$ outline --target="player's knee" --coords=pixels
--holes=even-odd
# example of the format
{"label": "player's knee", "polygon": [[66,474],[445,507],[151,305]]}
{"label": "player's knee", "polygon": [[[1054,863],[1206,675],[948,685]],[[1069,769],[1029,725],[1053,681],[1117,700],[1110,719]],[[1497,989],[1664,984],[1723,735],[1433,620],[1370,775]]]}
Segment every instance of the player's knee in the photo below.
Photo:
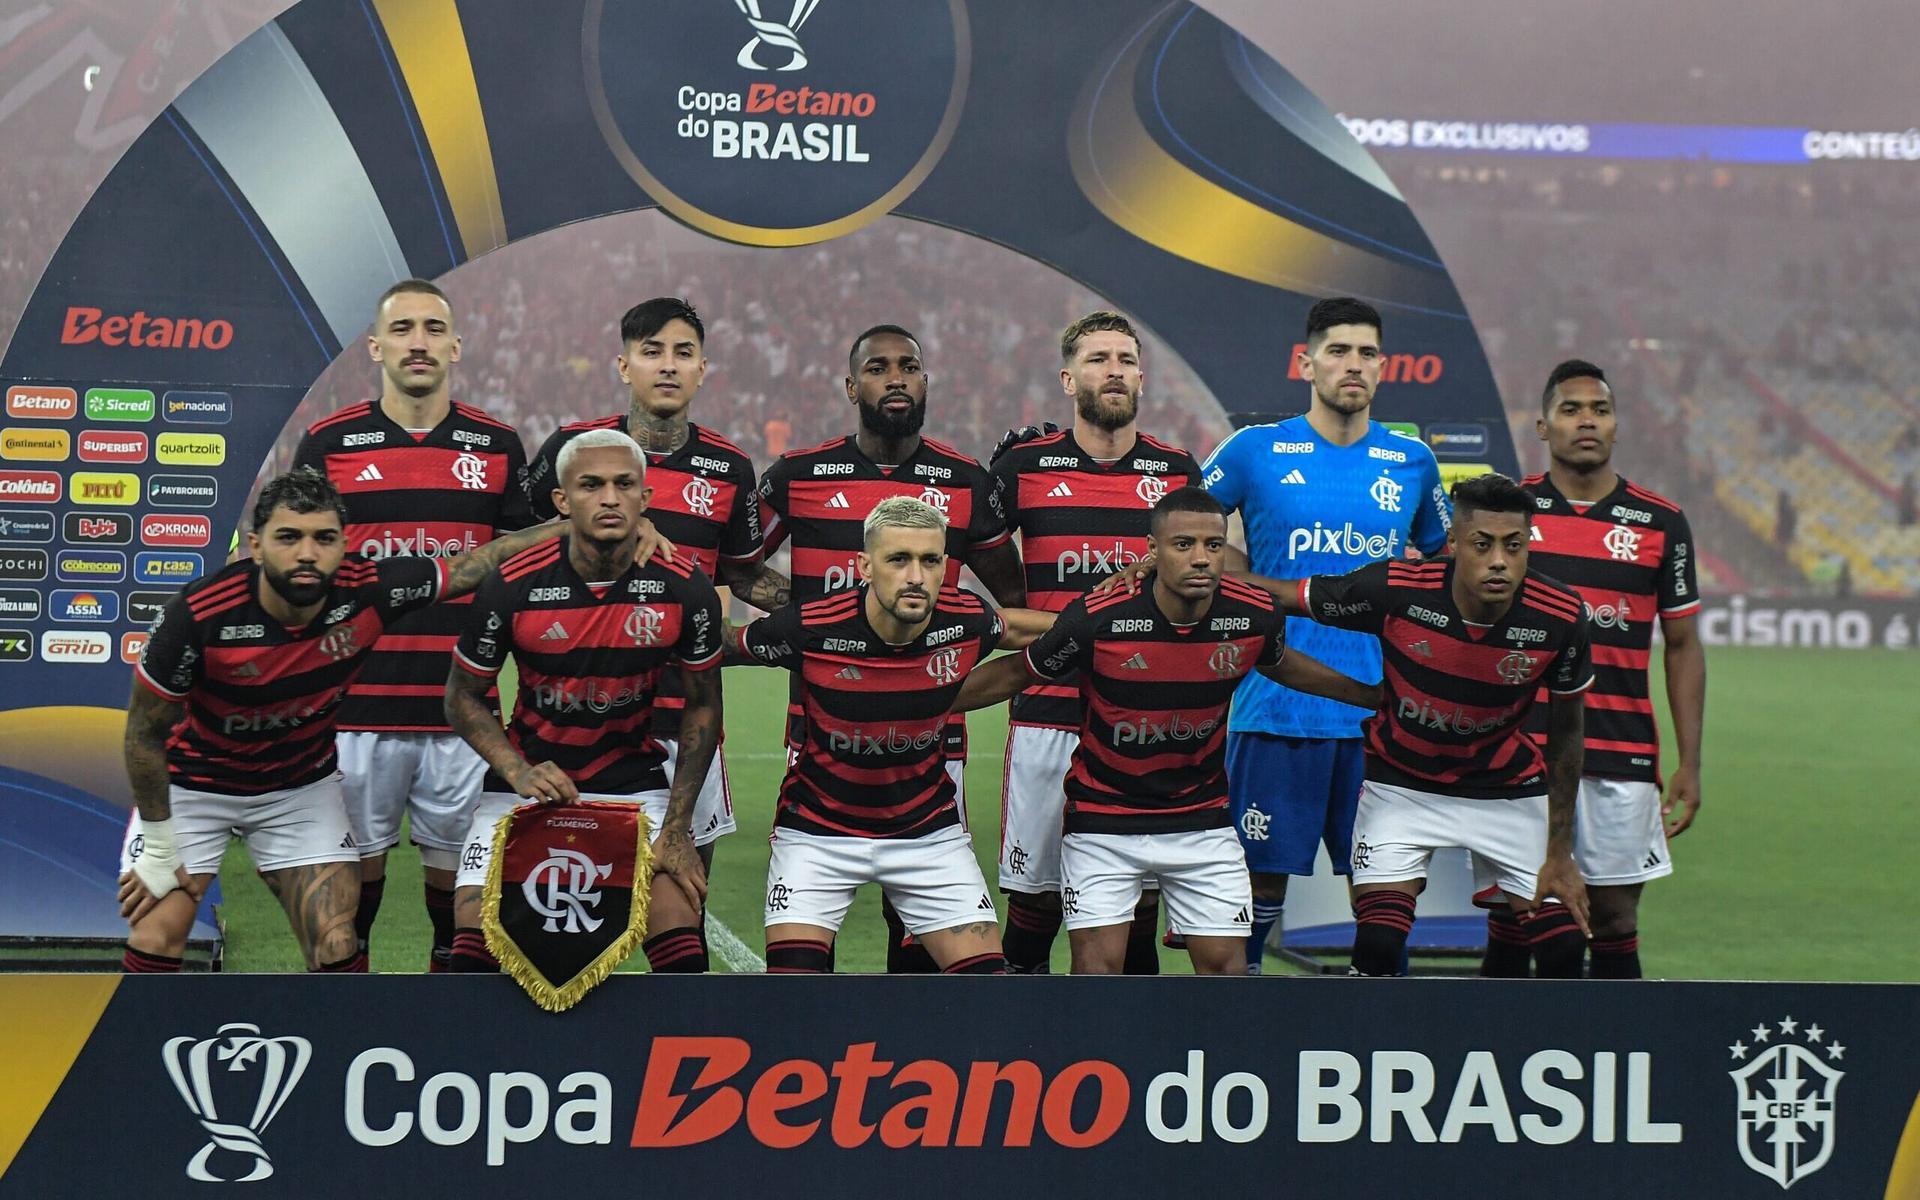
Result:
{"label": "player's knee", "polygon": [[311,951],[311,965],[316,969],[329,970],[340,969],[326,965],[348,962],[357,954],[364,955],[364,951],[360,949],[356,932],[351,923],[333,925],[320,930],[312,940]]}
{"label": "player's knee", "polygon": [[1632,935],[1637,930],[1637,894],[1634,890],[1606,888],[1591,888],[1589,892],[1591,908],[1589,921],[1594,939],[1616,939]]}
{"label": "player's knee", "polygon": [[1253,897],[1257,902],[1280,903],[1284,901],[1287,892],[1290,875],[1264,872],[1250,872],[1250,879]]}
{"label": "player's knee", "polygon": [[831,968],[831,956],[829,944],[808,939],[786,939],[767,943],[765,959],[767,973],[827,973]]}

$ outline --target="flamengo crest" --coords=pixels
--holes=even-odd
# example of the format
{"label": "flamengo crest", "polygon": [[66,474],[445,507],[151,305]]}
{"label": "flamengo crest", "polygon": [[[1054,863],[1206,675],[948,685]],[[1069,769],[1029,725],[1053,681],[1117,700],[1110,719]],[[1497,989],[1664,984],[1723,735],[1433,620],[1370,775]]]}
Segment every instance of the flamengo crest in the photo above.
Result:
{"label": "flamengo crest", "polygon": [[[1835,1145],[1837,1115],[1837,1087],[1844,1073],[1830,1064],[1842,1061],[1847,1048],[1814,1022],[1803,1025],[1788,1015],[1772,1025],[1762,1021],[1728,1048],[1732,1058],[1741,1065],[1728,1072],[1736,1090],[1736,1142],[1745,1165],[1786,1189],[1827,1164]],[[1797,1033],[1805,1043],[1792,1039]]]}

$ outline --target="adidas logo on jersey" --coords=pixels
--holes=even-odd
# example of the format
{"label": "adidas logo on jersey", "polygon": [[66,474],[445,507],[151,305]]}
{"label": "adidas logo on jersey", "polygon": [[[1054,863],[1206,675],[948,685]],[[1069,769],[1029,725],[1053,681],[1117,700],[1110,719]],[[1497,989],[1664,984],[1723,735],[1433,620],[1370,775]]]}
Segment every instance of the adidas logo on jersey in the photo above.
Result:
{"label": "adidas logo on jersey", "polygon": [[1301,471],[1296,468],[1289,471],[1286,475],[1281,478],[1280,483],[1287,485],[1304,485],[1306,481]]}
{"label": "adidas logo on jersey", "polygon": [[1065,498],[1070,497],[1074,494],[1066,482],[1061,482],[1047,493],[1048,497],[1053,498]]}
{"label": "adidas logo on jersey", "polygon": [[246,678],[259,678],[263,673],[257,663],[249,661],[242,664],[234,671],[235,677]]}
{"label": "adidas logo on jersey", "polygon": [[1422,640],[1408,645],[1409,651],[1420,656],[1430,658],[1434,656],[1428,640]]}
{"label": "adidas logo on jersey", "polygon": [[382,481],[384,477],[376,465],[370,463],[357,474],[355,478],[359,482]]}
{"label": "adidas logo on jersey", "polygon": [[566,640],[571,636],[560,622],[555,620],[540,637],[540,640]]}
{"label": "adidas logo on jersey", "polygon": [[843,492],[837,492],[825,505],[827,508],[849,509],[851,506]]}
{"label": "adidas logo on jersey", "polygon": [[1148,663],[1145,659],[1143,653],[1137,653],[1122,664],[1124,668],[1132,670],[1150,670]]}
{"label": "adidas logo on jersey", "polygon": [[859,681],[863,679],[863,675],[857,667],[853,666],[848,666],[837,673],[835,677],[842,680],[853,681]]}

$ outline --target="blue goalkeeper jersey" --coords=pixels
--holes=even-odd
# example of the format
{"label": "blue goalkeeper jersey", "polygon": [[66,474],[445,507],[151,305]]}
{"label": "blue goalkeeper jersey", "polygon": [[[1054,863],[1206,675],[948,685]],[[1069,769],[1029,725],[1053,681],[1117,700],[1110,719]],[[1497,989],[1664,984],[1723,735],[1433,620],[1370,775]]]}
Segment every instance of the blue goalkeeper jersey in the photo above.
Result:
{"label": "blue goalkeeper jersey", "polygon": [[[1298,579],[1317,574],[1342,574],[1375,561],[1403,557],[1409,544],[1428,555],[1443,550],[1451,523],[1450,507],[1432,451],[1420,440],[1396,433],[1373,421],[1363,439],[1345,448],[1327,442],[1303,416],[1276,423],[1243,427],[1218,446],[1202,467],[1204,488],[1226,507],[1242,514],[1253,571],[1268,578]],[[1308,738],[1359,738],[1366,710],[1283,687],[1255,673],[1241,682],[1232,709],[1229,730]],[[1364,683],[1381,678],[1381,654],[1375,636],[1324,626],[1303,618],[1288,618],[1288,645]]]}

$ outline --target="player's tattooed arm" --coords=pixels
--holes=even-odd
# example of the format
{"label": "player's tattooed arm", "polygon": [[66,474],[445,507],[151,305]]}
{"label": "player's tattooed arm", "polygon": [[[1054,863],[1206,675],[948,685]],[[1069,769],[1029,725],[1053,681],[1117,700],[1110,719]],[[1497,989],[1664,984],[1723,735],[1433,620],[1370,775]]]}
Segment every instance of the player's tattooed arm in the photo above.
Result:
{"label": "player's tattooed arm", "polygon": [[1025,575],[1019,551],[1011,539],[970,559],[968,564],[999,605],[1003,607],[1024,607],[1026,603]]}
{"label": "player's tattooed arm", "polygon": [[681,722],[675,768],[661,830],[654,843],[655,871],[671,876],[697,910],[703,905],[707,889],[704,869],[693,841],[692,824],[695,803],[703,788],[717,750],[723,724],[722,680],[718,669],[696,670],[681,668],[681,676],[685,701]]}
{"label": "player's tattooed arm", "polygon": [[450,669],[443,706],[449,724],[485,762],[523,797],[548,803],[569,802],[578,798],[577,788],[559,767],[550,762],[531,764],[513,747],[486,697],[494,679],[468,670],[456,662]]}
{"label": "player's tattooed arm", "polygon": [[999,656],[975,666],[963,682],[949,712],[964,712],[995,705],[1007,701],[1035,681],[1028,667],[1025,652],[1017,652]]}
{"label": "player's tattooed arm", "polygon": [[730,588],[734,595],[761,611],[771,613],[790,604],[792,597],[792,588],[789,579],[763,562],[742,563],[723,560],[720,567],[720,583]]}
{"label": "player's tattooed arm", "polygon": [[1549,693],[1548,731],[1545,752],[1548,776],[1548,854],[1540,872],[1536,903],[1550,896],[1558,899],[1571,911],[1583,932],[1591,933],[1585,884],[1572,855],[1576,804],[1584,757],[1584,695]]}
{"label": "player's tattooed arm", "polygon": [[534,526],[499,537],[467,553],[444,561],[444,580],[439,599],[443,601],[465,595],[475,590],[502,561],[523,550],[559,535],[570,527],[565,521],[556,521]]}
{"label": "player's tattooed arm", "polygon": [[141,819],[161,822],[170,816],[169,779],[166,760],[166,741],[183,716],[184,703],[165,699],[137,681],[133,685],[123,740],[124,760],[133,796]]}
{"label": "player's tattooed arm", "polygon": [[1379,685],[1364,684],[1290,647],[1276,666],[1259,668],[1262,675],[1294,690],[1330,698],[1343,703],[1371,710],[1379,708],[1381,694]]}

